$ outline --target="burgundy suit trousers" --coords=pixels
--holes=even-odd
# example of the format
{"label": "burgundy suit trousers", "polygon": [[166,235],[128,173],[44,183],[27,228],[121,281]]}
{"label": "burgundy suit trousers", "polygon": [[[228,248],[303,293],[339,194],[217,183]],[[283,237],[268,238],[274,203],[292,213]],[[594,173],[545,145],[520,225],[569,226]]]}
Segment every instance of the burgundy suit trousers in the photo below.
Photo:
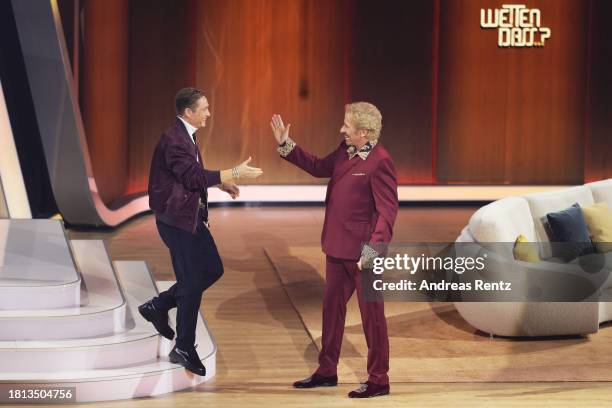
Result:
{"label": "burgundy suit trousers", "polygon": [[388,377],[389,363],[389,343],[383,301],[372,302],[366,301],[362,289],[360,273],[355,261],[342,260],[327,255],[326,264],[326,284],[324,294],[322,312],[323,321],[322,334],[322,348],[319,355],[319,366],[317,373],[324,376],[331,376],[336,375],[344,331],[346,312],[346,306],[354,291],[357,290],[358,301],[368,350],[367,363],[368,381],[381,385],[386,385],[390,382]]}

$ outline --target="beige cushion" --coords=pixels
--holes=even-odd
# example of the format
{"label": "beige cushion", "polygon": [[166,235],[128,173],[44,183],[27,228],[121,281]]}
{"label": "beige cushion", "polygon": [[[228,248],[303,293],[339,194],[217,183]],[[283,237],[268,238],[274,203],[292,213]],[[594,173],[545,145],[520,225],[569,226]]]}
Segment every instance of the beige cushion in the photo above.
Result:
{"label": "beige cushion", "polygon": [[588,206],[582,208],[582,212],[592,240],[598,252],[602,253],[611,252],[612,250],[612,210],[605,201]]}
{"label": "beige cushion", "polygon": [[540,262],[539,253],[537,243],[532,242],[528,240],[525,236],[521,234],[518,237],[514,245],[513,252],[514,259],[526,262],[532,263],[536,263]]}

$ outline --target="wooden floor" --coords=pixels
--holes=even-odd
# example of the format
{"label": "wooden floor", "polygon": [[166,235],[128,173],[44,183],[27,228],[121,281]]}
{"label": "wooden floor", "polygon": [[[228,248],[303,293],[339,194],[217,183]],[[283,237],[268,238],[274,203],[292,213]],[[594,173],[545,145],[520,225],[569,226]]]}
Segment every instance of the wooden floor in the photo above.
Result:
{"label": "wooden floor", "polygon": [[[556,406],[579,407],[609,406],[612,402],[612,383],[529,383],[441,384],[391,383],[392,395],[375,399],[369,402],[347,399],[346,394],[358,385],[344,383],[330,389],[294,390],[290,385],[292,381],[308,376],[316,367],[317,350],[286,295],[277,275],[262,249],[265,245],[318,245],[324,214],[323,207],[223,207],[211,209],[212,231],[224,262],[225,276],[204,294],[202,310],[218,345],[217,377],[193,390],[155,398],[94,404],[98,406],[127,407],[207,406],[218,407],[338,407],[366,404],[378,407],[473,407]],[[105,239],[114,260],[146,260],[158,280],[174,279],[168,252],[158,236],[152,215],[137,218],[116,230],[102,231],[69,230],[69,238]],[[396,226],[395,242],[453,242],[475,209],[470,207],[437,207],[406,207],[401,209]]]}

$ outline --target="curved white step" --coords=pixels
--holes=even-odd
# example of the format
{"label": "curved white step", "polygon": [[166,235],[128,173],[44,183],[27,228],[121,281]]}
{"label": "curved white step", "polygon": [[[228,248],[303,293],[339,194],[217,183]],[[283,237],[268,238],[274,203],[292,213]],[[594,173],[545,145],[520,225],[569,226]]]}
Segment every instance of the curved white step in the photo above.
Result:
{"label": "curved white step", "polygon": [[133,280],[126,280],[121,283],[128,304],[126,328],[125,332],[99,337],[79,339],[56,340],[20,341],[6,341],[0,342],[0,372],[14,372],[18,371],[33,372],[63,371],[86,370],[122,367],[155,361],[162,350],[167,354],[171,347],[170,341],[160,336],[150,323],[145,320],[139,313],[137,309],[139,305],[157,295],[157,288],[150,274],[143,275],[142,280],[136,285]]}
{"label": "curved white step", "polygon": [[80,304],[80,294],[81,278],[75,266],[62,224],[56,220],[10,220],[2,219],[0,223],[0,310],[18,310],[72,307]]}
{"label": "curved white step", "polygon": [[[76,387],[76,402],[106,401],[159,395],[192,387],[213,377],[216,372],[216,346],[203,318],[199,314],[196,332],[196,341],[198,345],[198,352],[207,370],[207,377],[200,377],[187,371],[182,367],[169,362],[167,356],[171,346],[170,342],[164,340],[160,345],[160,358],[130,366],[120,365],[113,368],[67,371],[29,372],[0,370],[0,383],[10,383],[20,385],[42,384],[55,387]],[[144,293],[144,288],[149,285],[152,278],[145,263],[137,261],[116,261],[115,265],[117,273],[122,285],[125,289],[131,311],[144,300],[134,295],[138,293]],[[173,282],[159,282],[158,286],[165,291]],[[170,312],[171,321],[174,321],[176,308]]]}
{"label": "curved white step", "polygon": [[33,310],[0,310],[0,340],[11,340],[15,341],[32,340],[52,340],[71,339],[102,336],[125,331],[126,321],[126,303],[103,241],[91,240],[76,240],[71,242],[72,252],[83,279],[81,290],[81,306],[57,309]]}

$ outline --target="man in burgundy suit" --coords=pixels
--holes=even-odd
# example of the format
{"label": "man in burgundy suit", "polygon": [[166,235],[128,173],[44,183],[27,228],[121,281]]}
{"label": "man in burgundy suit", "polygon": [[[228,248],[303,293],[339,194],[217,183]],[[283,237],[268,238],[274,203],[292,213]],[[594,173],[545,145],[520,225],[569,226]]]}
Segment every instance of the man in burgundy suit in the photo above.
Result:
{"label": "man in burgundy suit", "polygon": [[151,164],[149,180],[149,204],[155,215],[157,229],[164,243],[169,249],[177,282],[167,290],[140,306],[139,311],[144,318],[153,324],[161,335],[172,340],[175,334],[168,322],[168,311],[177,306],[177,341],[169,356],[171,362],[182,365],[191,372],[204,376],[206,371],[195,349],[195,335],[198,313],[203,292],[223,275],[223,266],[210,230],[208,219],[207,188],[216,186],[236,199],[240,189],[231,181],[241,178],[254,178],[262,174],[260,169],[248,166],[250,159],[231,169],[218,171],[206,170],[196,143],[195,132],[204,127],[210,114],[208,102],[202,91],[194,88],[183,88],[177,94],[175,100],[177,116],[169,128],[164,131],[156,147]]}
{"label": "man in burgundy suit", "polygon": [[350,398],[363,398],[389,394],[389,346],[383,301],[366,301],[360,277],[361,265],[369,265],[390,242],[398,208],[397,185],[395,169],[390,154],[378,143],[383,117],[374,105],[362,102],[345,105],[344,123],[340,131],[345,138],[336,149],[324,158],[318,158],[304,150],[288,137],[290,125],[285,127],[279,115],[274,115],[271,124],[281,157],[316,177],[331,177],[327,190],[325,218],[321,238],[322,248],[326,255],[326,283],[323,301],[322,348],[319,355],[319,367],[313,375],[306,379],[294,383],[295,388],[308,388],[337,385],[337,370],[344,328],[347,302],[356,289],[368,349],[367,366],[369,378],[360,388],[349,393]]}

